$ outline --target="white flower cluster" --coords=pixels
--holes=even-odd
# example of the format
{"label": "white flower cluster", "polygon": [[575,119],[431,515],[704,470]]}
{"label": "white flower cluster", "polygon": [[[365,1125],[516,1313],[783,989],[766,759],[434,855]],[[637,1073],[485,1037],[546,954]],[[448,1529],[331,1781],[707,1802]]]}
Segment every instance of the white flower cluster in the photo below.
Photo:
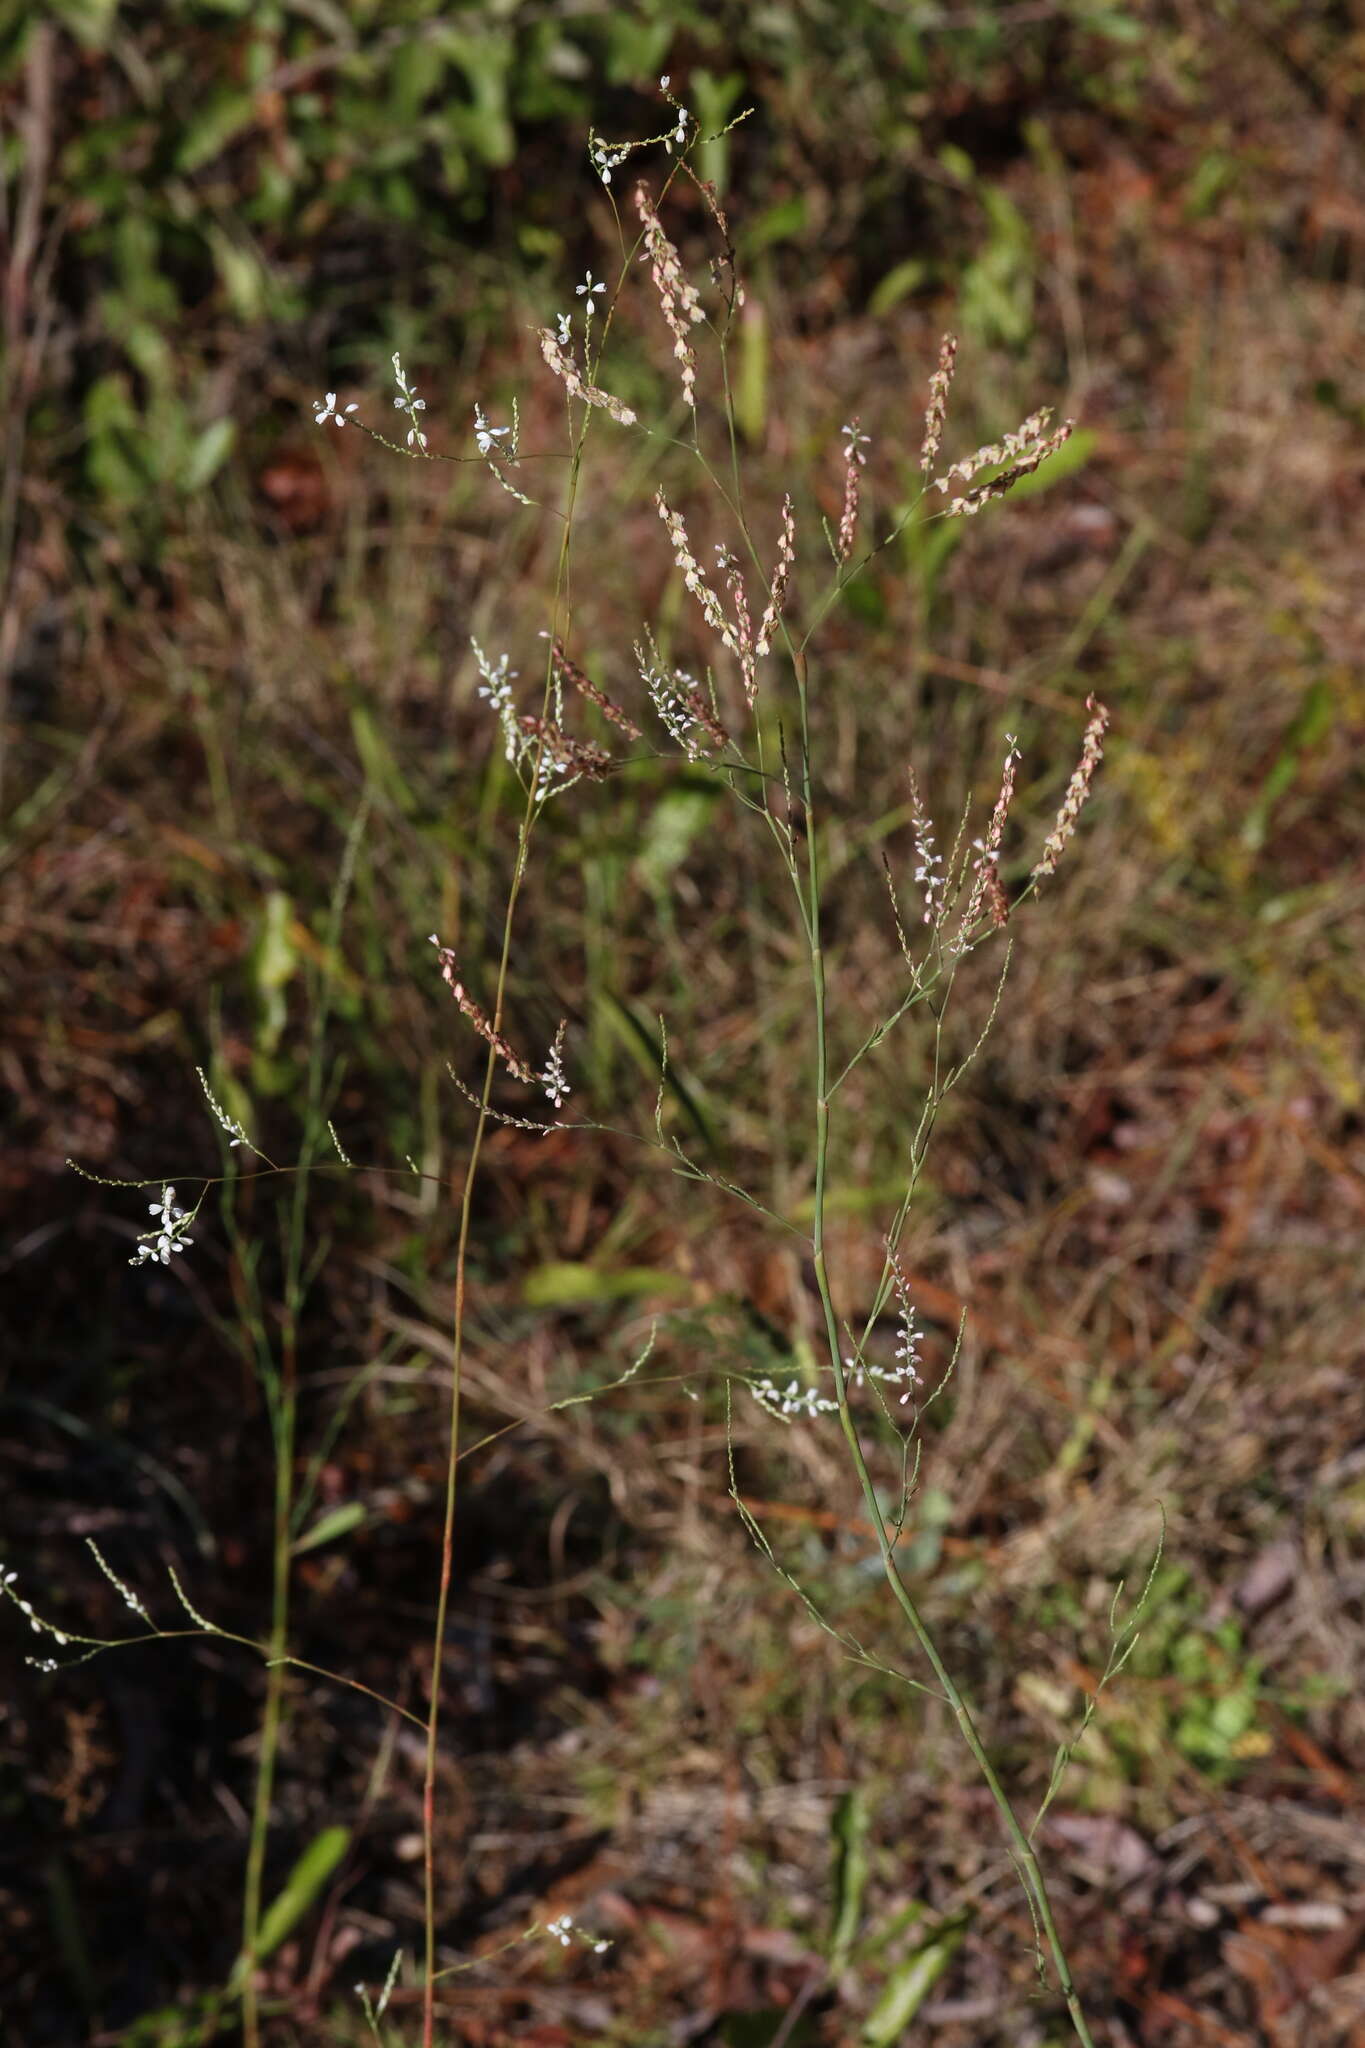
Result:
{"label": "white flower cluster", "polygon": [[651,640],[648,654],[638,642],[635,647],[637,665],[651,702],[670,737],[682,750],[690,761],[699,759],[702,751],[699,738],[701,727],[692,704],[699,693],[696,678],[680,668],[669,671],[665,669]]}
{"label": "white flower cluster", "polygon": [[563,1049],[567,1023],[562,1020],[547,1056],[546,1064],[539,1077],[547,1097],[556,1109],[560,1108],[572,1091],[567,1079],[563,1061]]}
{"label": "white flower cluster", "polygon": [[945,909],[946,879],[941,852],[937,850],[932,820],[924,804],[914,771],[912,767],[908,771],[911,792],[912,826],[917,864],[913,878],[923,891],[923,923],[936,925],[941,922]]}
{"label": "white flower cluster", "polygon": [[594,1954],[605,1953],[609,1945],[607,1941],[594,1938],[575,1927],[573,1915],[563,1914],[545,1924],[545,1933],[565,1948],[569,1947],[575,1937],[589,1946]]}
{"label": "white flower cluster", "polygon": [[615,144],[607,143],[590,130],[588,140],[589,158],[603,185],[610,186],[613,174],[633,153],[661,140],[670,155],[685,148],[692,117],[671,92],[669,75],[662,75],[659,80],[659,90],[669,102],[677,116],[675,124],[662,134],[644,140]]}
{"label": "white flower cluster", "polygon": [[244,1127],[240,1121],[231,1117],[214,1096],[203,1067],[197,1067],[196,1072],[211,1112],[229,1139],[229,1149],[233,1149],[245,1143],[251,1149]]}
{"label": "white flower cluster", "polygon": [[175,1189],[168,1185],[163,1187],[161,1202],[149,1204],[150,1214],[157,1220],[151,1229],[143,1233],[136,1256],[128,1262],[132,1265],[139,1266],[149,1261],[158,1261],[164,1265],[169,1264],[172,1254],[181,1252],[193,1244],[193,1240],[185,1234],[192,1219],[189,1212],[175,1204]]}
{"label": "white flower cluster", "polygon": [[811,1387],[804,1387],[793,1377],[784,1389],[779,1389],[769,1375],[761,1380],[749,1383],[750,1391],[756,1401],[770,1412],[784,1418],[800,1414],[810,1419],[821,1414],[834,1414],[838,1412],[838,1403]]}
{"label": "white flower cluster", "polygon": [[501,723],[506,760],[519,770],[528,760],[536,763],[535,795],[542,800],[577,781],[585,769],[557,742],[557,730],[538,719],[522,719],[515,706],[511,682],[520,672],[509,670],[507,653],[503,653],[495,667],[478,643],[470,639],[482,679],[477,695],[491,703]]}
{"label": "white flower cluster", "polygon": [[910,1400],[909,1387],[922,1383],[920,1350],[922,1335],[906,1278],[894,1251],[888,1243],[888,1252],[891,1260],[892,1276],[898,1303],[898,1340],[895,1355],[899,1363],[897,1370],[885,1377],[907,1385],[901,1397],[901,1406]]}
{"label": "white flower cluster", "polygon": [[401,364],[400,354],[396,350],[391,358],[399,393],[393,400],[394,408],[404,413],[409,422],[407,444],[409,448],[418,447],[424,454],[427,450],[427,437],[421,429],[417,415],[426,408],[426,402],[418,397],[408,382]]}
{"label": "white flower cluster", "polygon": [[[49,1636],[59,1645],[67,1645],[71,1638],[37,1614],[32,1605],[15,1590],[16,1573],[12,1569],[0,1571],[0,1594],[10,1599],[27,1621],[33,1632]],[[24,1661],[31,1668],[47,1673],[55,1672],[60,1667],[57,1659],[27,1657]]]}
{"label": "white flower cluster", "polygon": [[688,123],[691,118],[688,112],[670,93],[670,77],[666,74],[660,77],[659,89],[670,101],[678,116],[675,128],[665,139],[665,148],[672,155],[675,145],[680,151],[686,144]]}
{"label": "white flower cluster", "polygon": [[[867,1361],[858,1355],[845,1355],[843,1363],[849,1376],[849,1385],[860,1391],[866,1382],[875,1381],[891,1386],[903,1386],[907,1390],[900,1395],[900,1405],[905,1405],[910,1399],[909,1386],[919,1383],[920,1377],[917,1367],[918,1352],[905,1346],[904,1339],[897,1349],[896,1357],[903,1362],[889,1369]],[[913,1343],[917,1344],[919,1340],[918,1332],[912,1332]]]}
{"label": "white flower cluster", "polygon": [[483,681],[476,694],[491,704],[499,719],[503,731],[506,759],[515,766],[525,753],[525,738],[517,724],[511,682],[520,672],[509,671],[507,654],[503,653],[495,668],[477,641],[470,640]]}
{"label": "white flower cluster", "polygon": [[590,143],[590,157],[602,183],[609,186],[615,169],[625,162],[629,153],[626,147],[611,149],[597,138],[593,138]]}

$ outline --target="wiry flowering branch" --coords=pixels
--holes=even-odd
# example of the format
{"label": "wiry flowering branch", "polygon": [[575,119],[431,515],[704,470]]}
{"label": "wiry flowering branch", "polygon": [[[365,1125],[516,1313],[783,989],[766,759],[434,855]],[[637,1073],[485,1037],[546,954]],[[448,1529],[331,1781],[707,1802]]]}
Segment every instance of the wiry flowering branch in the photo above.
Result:
{"label": "wiry flowering branch", "polygon": [[568,682],[585,698],[596,705],[608,719],[626,733],[629,738],[637,741],[642,738],[641,730],[621,707],[606,695],[566,653],[561,640],[557,636],[551,644],[551,656],[556,675],[561,682]]}
{"label": "wiry flowering branch", "polygon": [[118,1577],[103,1555],[93,1538],[86,1537],[85,1542],[100,1571],[119,1594],[127,1608],[150,1627],[155,1625],[145,1605],[137,1593]]}
{"label": "wiry flowering branch", "polygon": [[519,764],[526,750],[526,743],[518,728],[511,683],[519,672],[508,670],[508,654],[503,653],[495,667],[479,644],[471,638],[471,643],[482,680],[477,695],[491,704],[497,715],[503,732],[505,757],[513,765]]}
{"label": "wiry flowering branch", "polygon": [[722,749],[730,743],[730,735],[717,717],[705,694],[697,684],[695,679],[684,671],[676,671],[679,683],[687,686],[682,691],[682,701],[700,729],[704,732],[714,748]]}
{"label": "wiry flowering branch", "polygon": [[207,1077],[202,1067],[196,1067],[195,1071],[212,1115],[229,1139],[229,1150],[244,1145],[251,1151],[255,1151],[240,1121],[231,1117],[214,1096]]}
{"label": "wiry flowering branch", "polygon": [[437,949],[441,972],[461,1012],[515,1078],[527,1085],[535,1086],[539,1077],[515,1051],[507,1040],[494,1026],[467,990],[460,976],[456,957],[451,949],[441,944],[437,935],[431,934],[430,941]]}
{"label": "wiry flowering branch", "polygon": [[407,442],[409,449],[416,447],[424,454],[427,450],[427,438],[420,425],[418,415],[426,409],[426,402],[417,396],[414,389],[410,386],[403,370],[399,353],[395,351],[391,359],[399,393],[393,400],[394,408],[405,414],[409,423]]}
{"label": "wiry flowering branch", "polygon": [[953,500],[948,509],[948,516],[973,516],[986,504],[1005,495],[1021,479],[1033,473],[1069,439],[1074,431],[1074,421],[1067,420],[1051,435],[1027,453],[1013,466],[966,495]]}
{"label": "wiry flowering branch", "polygon": [[994,923],[999,927],[1007,921],[1008,910],[999,876],[999,861],[1005,825],[1013,799],[1020,756],[1014,734],[1007,736],[1007,753],[999,792],[985,837],[973,842],[978,856],[973,864],[974,882],[963,919],[953,942],[953,952],[959,955],[967,950],[971,933],[985,907],[989,905]]}
{"label": "wiry flowering branch", "polygon": [[955,336],[948,334],[942,339],[937,367],[930,380],[930,396],[925,415],[923,439],[920,458],[920,470],[927,475],[937,459],[946,417],[948,397],[954,371],[958,342]]}
{"label": "wiry flowering branch", "polygon": [[803,1385],[794,1377],[780,1390],[769,1375],[760,1380],[748,1383],[750,1393],[762,1408],[784,1420],[798,1414],[813,1420],[817,1415],[838,1413],[838,1401],[819,1393],[817,1389]]}
{"label": "wiry flowering branch", "polygon": [[697,731],[705,733],[716,749],[724,748],[729,742],[729,736],[691,675],[679,668],[669,672],[662,664],[652,636],[646,633],[648,651],[637,642],[634,649],[640,674],[655,710],[670,736],[691,761],[700,758],[701,747]]}
{"label": "wiry flowering branch", "polygon": [[641,674],[656,710],[670,735],[684,750],[689,759],[699,759],[702,749],[699,734],[704,734],[714,748],[721,749],[730,744],[730,736],[718,718],[706,694],[688,671],[676,666],[671,672],[663,668],[651,638],[648,660],[637,642],[635,650]]}
{"label": "wiry flowering branch", "polygon": [[675,561],[687,588],[697,599],[707,623],[730,651],[738,653],[736,637],[713,590],[692,551],[683,516],[669,506],[661,490],[656,490],[655,501],[660,518],[665,523],[673,546]]}
{"label": "wiry flowering branch", "polygon": [[587,382],[565,344],[564,338],[547,327],[539,331],[542,354],[551,371],[562,380],[571,396],[578,398],[588,405],[605,410],[619,425],[635,424],[636,416],[634,411],[613,395]]}
{"label": "wiry flowering branch", "polygon": [[1034,879],[1051,875],[1075,830],[1079,815],[1089,797],[1093,778],[1102,758],[1104,738],[1110,719],[1108,708],[1091,694],[1086,701],[1086,709],[1091,715],[1084,735],[1081,757],[1072,775],[1061,807],[1040,859],[1031,872]]}
{"label": "wiry flowering branch", "polygon": [[563,1060],[564,1041],[567,1029],[567,1020],[562,1019],[548,1053],[545,1066],[539,1077],[547,1098],[556,1109],[560,1108],[572,1091],[566,1076]]}
{"label": "wiry flowering branch", "polygon": [[571,736],[553,722],[524,713],[518,715],[518,723],[537,759],[536,795],[543,799],[554,791],[556,777],[563,778],[558,787],[566,788],[579,779],[602,780],[611,765],[611,757],[605,750]]}
{"label": "wiry flowering branch", "polygon": [[735,618],[735,647],[739,658],[746,701],[752,706],[756,692],[756,650],[747,596],[738,564],[728,549],[719,544],[716,550],[718,566],[730,592]]}
{"label": "wiry flowering branch", "polygon": [[794,506],[788,493],[784,496],[782,524],[778,550],[778,559],[772,578],[768,600],[760,621],[754,652],[760,657],[767,654],[781,617],[795,554],[794,541],[795,529]]}
{"label": "wiry flowering branch", "polygon": [[923,922],[936,928],[942,923],[946,910],[946,878],[941,854],[937,851],[933,823],[925,807],[914,768],[907,768],[911,799],[911,826],[917,863],[913,877],[922,890]]}
{"label": "wiry flowering branch", "polygon": [[1017,429],[1005,434],[1000,442],[984,444],[971,454],[956,461],[934,483],[934,487],[946,495],[953,479],[968,482],[984,468],[1004,463],[1040,441],[1052,417],[1052,409],[1044,406],[1027,418]]}
{"label": "wiry flowering branch", "polygon": [[1075,421],[1067,420],[1049,436],[1045,431],[1051,416],[1051,408],[1042,408],[998,443],[987,444],[950,466],[942,477],[935,479],[935,488],[946,494],[954,477],[966,482],[983,469],[1009,461],[1010,468],[963,496],[953,498],[947,516],[972,516],[993,500],[1003,497],[1020,479],[1034,472],[1073,435]]}
{"label": "wiry flowering branch", "polygon": [[676,113],[677,119],[669,128],[651,137],[615,143],[605,141],[590,127],[588,137],[588,151],[594,169],[604,185],[611,185],[614,171],[622,165],[632,153],[663,143],[670,155],[676,150],[681,153],[686,148],[689,126],[694,125],[692,116],[671,91],[669,75],[663,75],[659,81],[659,89]]}
{"label": "wiry flowering branch", "polygon": [[150,1214],[156,1220],[152,1228],[142,1233],[136,1256],[128,1262],[136,1267],[153,1260],[167,1266],[173,1254],[177,1254],[192,1246],[194,1240],[186,1234],[194,1215],[175,1203],[175,1188],[165,1185],[160,1200],[149,1205]]}
{"label": "wiry flowering branch", "polygon": [[687,404],[695,410],[696,357],[689,335],[689,325],[702,322],[705,317],[696,288],[686,279],[676,247],[665,234],[646,186],[639,184],[636,193],[637,208],[644,228],[645,249],[640,260],[648,260],[664,318],[674,338],[674,355],[680,366],[682,389]]}
{"label": "wiry flowering branch", "polygon": [[[499,456],[513,466],[518,463],[519,411],[515,396],[512,402],[512,422],[510,426],[492,427],[484,414],[481,405],[476,402],[474,412],[476,447],[485,460],[490,473],[503,489],[518,502],[529,507],[534,502],[514,485],[499,466]],[[499,445],[504,439],[508,443],[505,449]]]}
{"label": "wiry flowering branch", "polygon": [[851,554],[855,538],[860,496],[861,470],[867,460],[861,449],[869,443],[869,437],[859,432],[859,420],[856,416],[840,430],[846,438],[845,451],[845,489],[836,552],[839,562],[846,562]]}
{"label": "wiry flowering branch", "polygon": [[898,1364],[895,1376],[907,1389],[901,1394],[901,1406],[910,1401],[910,1388],[921,1383],[922,1377],[920,1369],[922,1336],[905,1274],[898,1258],[888,1244],[888,1255],[898,1307],[898,1340],[895,1354]]}

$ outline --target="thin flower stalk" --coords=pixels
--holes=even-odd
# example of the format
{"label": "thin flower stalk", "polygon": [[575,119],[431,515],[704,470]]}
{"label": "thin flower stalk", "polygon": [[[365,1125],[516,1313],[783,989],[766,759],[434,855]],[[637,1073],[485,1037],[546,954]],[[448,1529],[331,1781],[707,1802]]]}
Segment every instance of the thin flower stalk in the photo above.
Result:
{"label": "thin flower stalk", "polygon": [[691,761],[699,759],[702,750],[699,734],[705,734],[715,748],[721,749],[729,744],[729,736],[692,675],[681,669],[668,670],[663,664],[651,635],[646,633],[646,645],[637,642],[634,649],[641,678],[656,712],[669,735]]}
{"label": "thin flower stalk", "polygon": [[547,1055],[546,1063],[539,1076],[542,1087],[553,1107],[560,1108],[572,1091],[566,1075],[563,1056],[567,1025],[567,1019],[561,1019],[554,1039]]}
{"label": "thin flower stalk", "polygon": [[914,877],[922,892],[923,922],[938,929],[946,916],[946,878],[941,854],[937,850],[933,824],[925,806],[913,765],[907,768],[911,800],[911,824],[916,862]]}
{"label": "thin flower stalk", "polygon": [[[518,716],[518,724],[538,754],[536,789],[539,796],[548,795],[554,787],[566,787],[581,779],[602,780],[610,767],[612,758],[605,750],[567,734],[558,724],[524,712]],[[554,778],[565,778],[557,785]]]}
{"label": "thin flower stalk", "polygon": [[685,276],[676,247],[664,231],[647,188],[641,183],[636,190],[636,203],[644,231],[645,248],[640,260],[648,262],[663,316],[674,340],[674,355],[679,364],[683,394],[688,407],[695,410],[696,358],[689,334],[689,326],[702,322],[705,317],[697,290]]}
{"label": "thin flower stalk", "polygon": [[707,623],[729,650],[738,653],[736,637],[719,601],[693,553],[683,516],[668,505],[661,489],[655,493],[656,508],[669,533],[676,564],[690,593],[697,599]]}
{"label": "thin flower stalk", "polygon": [[1007,736],[1007,750],[1000,788],[985,837],[973,842],[977,857],[973,864],[974,882],[952,950],[959,955],[968,949],[971,934],[984,910],[988,908],[997,927],[1005,922],[1008,912],[999,875],[999,862],[1005,826],[1014,796],[1020,756],[1014,734]]}
{"label": "thin flower stalk", "polygon": [[949,507],[947,516],[974,516],[990,501],[1004,497],[1013,486],[1023,478],[1033,473],[1065,444],[1074,431],[1074,421],[1066,420],[1056,431],[1027,452],[1011,467],[963,496],[953,499]]}
{"label": "thin flower stalk", "polygon": [[940,449],[946,417],[949,392],[954,371],[958,344],[956,336],[946,333],[941,342],[937,367],[930,380],[930,394],[924,420],[924,432],[920,457],[920,469],[926,475],[932,470]]}
{"label": "thin flower stalk", "polygon": [[612,394],[588,382],[580,370],[562,337],[549,328],[542,328],[539,333],[542,354],[551,371],[563,382],[571,397],[576,397],[586,404],[606,411],[619,425],[633,425],[636,420],[635,412]]}
{"label": "thin flower stalk", "polygon": [[392,364],[399,394],[393,400],[394,408],[403,413],[408,421],[407,445],[410,450],[416,449],[425,455],[428,447],[427,437],[420,424],[419,414],[426,410],[426,402],[418,396],[410,385],[403,369],[399,352],[392,355]]}
{"label": "thin flower stalk", "polygon": [[951,464],[941,477],[935,478],[934,487],[946,495],[953,480],[968,482],[983,469],[1008,462],[1040,442],[1052,418],[1052,408],[1044,406],[1031,415],[1017,428],[1005,434],[1000,441],[983,444],[970,454]]}
{"label": "thin flower stalk", "polygon": [[845,437],[845,477],[844,496],[836,548],[837,559],[841,563],[847,562],[852,553],[855,540],[860,498],[861,474],[866,458],[862,450],[870,438],[859,432],[859,420],[856,416],[841,430]]}
{"label": "thin flower stalk", "polygon": [[735,644],[747,703],[752,707],[756,694],[756,647],[747,597],[738,564],[727,548],[717,547],[718,566],[730,592],[735,622]]}
{"label": "thin flower stalk", "polygon": [[1111,717],[1106,706],[1092,695],[1086,699],[1086,709],[1091,715],[1084,734],[1081,756],[1073,773],[1055,823],[1038,862],[1031,871],[1033,878],[1049,877],[1054,872],[1063,853],[1075,830],[1081,812],[1089,797],[1094,776],[1103,756],[1104,737]]}
{"label": "thin flower stalk", "polygon": [[767,604],[761,617],[755,644],[755,652],[760,658],[767,654],[781,618],[795,555],[795,516],[791,497],[788,493],[784,496],[782,524],[778,548],[778,558],[771,582]]}
{"label": "thin flower stalk", "polygon": [[551,647],[551,656],[555,671],[561,683],[567,682],[589,701],[596,705],[607,719],[614,724],[632,740],[637,741],[642,738],[641,730],[623,709],[602,691],[567,654],[560,638],[554,637]]}
{"label": "thin flower stalk", "polygon": [[514,1077],[525,1084],[534,1086],[540,1078],[515,1051],[502,1033],[497,1030],[464,985],[454,951],[442,944],[436,934],[431,934],[430,941],[437,949],[442,977],[446,982],[459,1009],[480,1036]]}

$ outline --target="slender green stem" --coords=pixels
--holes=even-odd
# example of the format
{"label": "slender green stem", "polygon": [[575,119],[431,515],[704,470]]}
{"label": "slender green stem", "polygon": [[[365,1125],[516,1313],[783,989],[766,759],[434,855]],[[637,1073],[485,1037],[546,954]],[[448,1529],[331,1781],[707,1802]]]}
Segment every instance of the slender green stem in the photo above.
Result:
{"label": "slender green stem", "polygon": [[271,1618],[266,1684],[244,1890],[242,1999],[243,2048],[258,2048],[260,2019],[255,1960],[261,1917],[264,1872],[274,1785],[284,1723],[288,1644],[294,1452],[297,1411],[297,1352],[290,1333],[286,1340],[277,1415]]}
{"label": "slender green stem", "polygon": [[[305,1268],[306,1231],[310,1186],[324,1115],[324,1056],[330,1001],[328,981],[320,977],[310,1034],[303,1141],[293,1185],[285,1250],[284,1314],[278,1379],[270,1371],[268,1342],[260,1354],[274,1437],[275,1483],[272,1539],[272,1594],[266,1684],[244,1885],[242,1958],[243,2048],[259,2048],[260,2009],[255,1974],[273,1793],[286,1719],[292,1551],[296,1508],[295,1470],[298,1423],[298,1363],[299,1321],[310,1281]],[[330,905],[326,944],[329,957],[339,948],[343,918],[369,810],[368,788],[350,826]]]}
{"label": "slender green stem", "polygon": [[1061,1991],[1078,2039],[1085,2048],[1095,2048],[1051,1908],[1043,1873],[1033,1848],[981,1740],[965,1698],[948,1671],[934,1639],[903,1581],[894,1553],[892,1538],[870,1474],[850,1406],[825,1250],[825,1207],[830,1125],[825,965],[820,933],[820,851],[812,788],[807,665],[803,648],[795,663],[800,703],[801,776],[806,828],[806,882],[817,1077],[814,1212],[812,1231],[813,1260],[838,1403],[840,1423],[879,1549],[888,1585],[951,1708],[959,1730],[1000,1813],[1025,1880],[1034,1911],[1053,1960]]}
{"label": "slender green stem", "polygon": [[[488,1124],[497,1055],[489,1046],[475,1129],[466,1165],[462,1189],[454,1287],[450,1400],[447,1419],[447,1467],[437,1606],[433,1632],[423,1790],[424,1955],[422,2048],[434,2048],[436,1971],[435,1824],[442,1663],[453,1573],[454,1533],[458,1495],[459,1435],[465,1333],[468,1256],[474,1190]],[[539,755],[532,765],[505,912],[492,1015],[494,1031],[501,1029],[516,911],[526,870],[531,829],[536,817]],[[585,419],[571,459],[554,600],[553,634],[561,632],[561,601],[565,607],[575,504],[587,427]],[[552,657],[547,657],[545,695],[547,708],[551,689]]]}

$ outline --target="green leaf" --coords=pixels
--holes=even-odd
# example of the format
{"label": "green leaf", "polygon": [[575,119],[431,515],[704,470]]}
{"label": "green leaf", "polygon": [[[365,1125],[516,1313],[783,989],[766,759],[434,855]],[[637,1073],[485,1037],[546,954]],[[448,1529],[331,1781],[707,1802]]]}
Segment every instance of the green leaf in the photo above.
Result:
{"label": "green leaf", "polygon": [[252,954],[251,969],[262,1016],[260,1052],[268,1059],[277,1048],[286,1020],[285,989],[301,964],[294,933],[294,908],[290,897],[283,891],[271,890],[265,900],[262,923]]}
{"label": "green leaf", "polygon": [[221,89],[209,97],[207,103],[185,132],[176,155],[176,168],[185,173],[192,172],[220,153],[238,135],[254,123],[258,100],[255,94],[234,89]]}
{"label": "green leaf", "polygon": [[748,258],[767,248],[798,239],[804,234],[808,221],[807,203],[803,194],[798,193],[775,203],[758,216],[736,237],[742,252]]}
{"label": "green leaf", "polygon": [[659,1294],[683,1295],[689,1292],[689,1283],[676,1274],[648,1268],[627,1268],[610,1271],[584,1263],[550,1262],[534,1268],[523,1282],[522,1297],[527,1306],[535,1308],[563,1308],[591,1306]]}
{"label": "green leaf", "polygon": [[191,446],[180,480],[182,489],[189,494],[196,493],[208,484],[227,458],[235,442],[237,425],[230,417],[223,417],[211,423],[200,433]]}
{"label": "green leaf", "polygon": [[321,1515],[308,1531],[297,1539],[292,1546],[293,1554],[299,1555],[319,1547],[347,1533],[365,1521],[368,1512],[361,1502],[353,1501],[338,1505]]}
{"label": "green leaf", "polygon": [[714,810],[718,794],[713,788],[684,785],[671,789],[660,798],[651,811],[637,858],[638,870],[653,889],[660,889],[682,863],[699,834],[704,830]]}
{"label": "green leaf", "polygon": [[965,1920],[945,1926],[938,1935],[894,1971],[881,1998],[865,2023],[861,2039],[864,2048],[895,2048],[903,2039],[904,2030],[913,2019],[930,1991],[948,1967],[965,1937]]}
{"label": "green leaf", "polygon": [[928,275],[928,265],[922,258],[912,257],[898,263],[882,277],[869,295],[868,310],[875,317],[881,317],[890,311],[905,298],[918,289]]}
{"label": "green leaf", "polygon": [[106,47],[113,29],[118,9],[118,0],[54,0],[54,12],[62,23],[86,49],[98,50]]}
{"label": "green leaf", "polygon": [[863,1794],[855,1789],[842,1796],[835,1806],[832,1825],[835,1849],[833,1881],[834,1918],[829,1947],[830,1971],[836,1975],[843,1970],[858,1932],[869,1868],[866,1842],[870,1819]]}
{"label": "green leaf", "polygon": [[[308,1846],[293,1867],[283,1887],[263,1916],[251,1963],[258,1963],[271,1955],[316,1901],[349,1848],[350,1831],[338,1825],[323,1830]],[[232,1978],[234,1988],[240,1988],[249,1960],[245,1954],[239,1956]]]}
{"label": "green leaf", "polygon": [[1280,749],[1265,778],[1243,826],[1241,835],[1244,846],[1258,851],[1266,839],[1271,811],[1296,780],[1304,753],[1309,752],[1332,730],[1335,714],[1333,692],[1325,679],[1318,677],[1311,682],[1302,697],[1297,711],[1282,740]]}

